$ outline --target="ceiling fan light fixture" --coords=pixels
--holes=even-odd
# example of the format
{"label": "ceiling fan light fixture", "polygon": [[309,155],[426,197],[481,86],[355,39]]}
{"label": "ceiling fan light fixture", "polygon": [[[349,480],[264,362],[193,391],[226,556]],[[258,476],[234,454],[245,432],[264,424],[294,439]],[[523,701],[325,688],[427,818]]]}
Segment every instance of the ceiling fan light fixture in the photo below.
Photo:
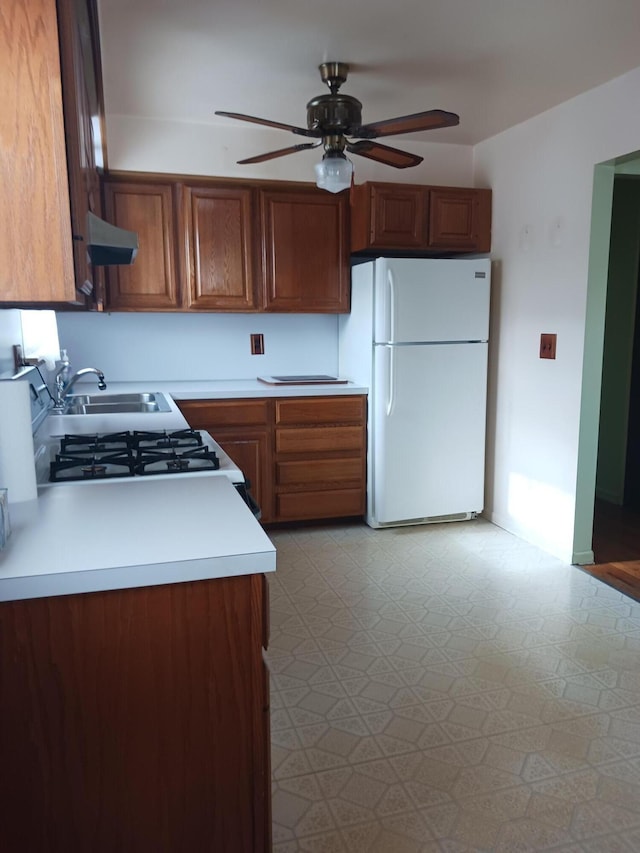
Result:
{"label": "ceiling fan light fixture", "polygon": [[317,187],[333,193],[337,193],[350,187],[354,169],[353,164],[341,151],[328,151],[323,157],[322,161],[315,165],[316,179],[316,183]]}

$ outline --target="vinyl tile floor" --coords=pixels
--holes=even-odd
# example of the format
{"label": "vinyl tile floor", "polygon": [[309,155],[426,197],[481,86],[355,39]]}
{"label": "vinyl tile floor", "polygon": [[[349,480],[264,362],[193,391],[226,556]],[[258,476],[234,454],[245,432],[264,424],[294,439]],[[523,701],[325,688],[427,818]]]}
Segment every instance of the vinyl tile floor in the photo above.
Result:
{"label": "vinyl tile floor", "polygon": [[274,853],[419,853],[554,851],[561,853],[626,853],[640,850],[640,605],[575,567],[563,563],[480,518],[472,522],[375,530],[360,524],[270,532],[277,549],[277,573],[270,578],[271,628],[270,649]]}

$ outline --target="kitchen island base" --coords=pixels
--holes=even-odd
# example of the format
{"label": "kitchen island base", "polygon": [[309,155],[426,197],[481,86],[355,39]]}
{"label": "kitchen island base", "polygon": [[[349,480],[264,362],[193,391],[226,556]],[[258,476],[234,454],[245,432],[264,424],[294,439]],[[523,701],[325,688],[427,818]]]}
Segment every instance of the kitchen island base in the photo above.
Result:
{"label": "kitchen island base", "polygon": [[2,849],[8,853],[175,853],[179,851],[227,851],[235,853],[259,853],[270,850],[270,767],[268,671],[262,656],[268,640],[267,580],[262,574],[15,601],[0,603],[0,756],[0,794],[3,805]]}

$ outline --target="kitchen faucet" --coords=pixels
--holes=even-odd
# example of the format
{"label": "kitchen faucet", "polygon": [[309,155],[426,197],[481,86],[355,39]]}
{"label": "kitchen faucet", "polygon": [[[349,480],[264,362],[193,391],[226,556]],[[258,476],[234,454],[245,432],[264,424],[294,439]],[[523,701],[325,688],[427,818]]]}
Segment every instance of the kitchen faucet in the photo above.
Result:
{"label": "kitchen faucet", "polygon": [[65,379],[69,368],[68,362],[62,365],[55,378],[56,392],[55,408],[60,409],[64,407],[66,399],[75,383],[80,377],[91,373],[97,376],[99,390],[106,390],[107,386],[103,372],[96,368],[92,367],[83,368],[75,372],[69,380]]}

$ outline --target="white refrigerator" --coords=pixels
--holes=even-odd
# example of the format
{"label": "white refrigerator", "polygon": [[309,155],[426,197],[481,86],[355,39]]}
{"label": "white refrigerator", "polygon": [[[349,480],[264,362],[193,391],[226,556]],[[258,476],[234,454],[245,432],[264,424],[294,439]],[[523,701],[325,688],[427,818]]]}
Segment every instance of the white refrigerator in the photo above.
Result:
{"label": "white refrigerator", "polygon": [[379,258],[352,268],[352,310],[339,319],[339,374],[369,387],[368,422],[368,475],[367,522],[372,528],[472,518],[483,509],[490,284],[490,259],[403,259]]}

